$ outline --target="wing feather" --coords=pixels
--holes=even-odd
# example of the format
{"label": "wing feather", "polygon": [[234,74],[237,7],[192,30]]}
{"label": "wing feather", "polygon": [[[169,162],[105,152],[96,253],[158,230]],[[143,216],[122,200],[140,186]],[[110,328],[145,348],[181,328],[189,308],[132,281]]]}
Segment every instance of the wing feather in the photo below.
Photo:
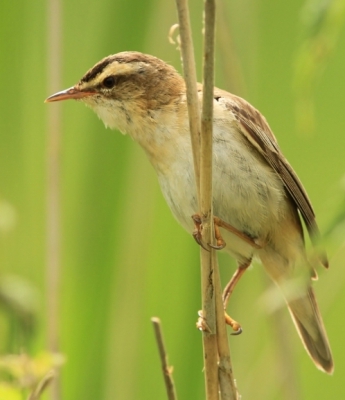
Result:
{"label": "wing feather", "polygon": [[[236,96],[226,93],[226,106],[234,116],[238,122],[240,130],[250,143],[255,147],[268,163],[276,172],[282,181],[286,190],[292,198],[304,221],[310,236],[313,244],[316,244],[320,236],[319,230],[315,218],[315,214],[307,193],[297,175],[280,150],[276,139],[264,117],[256,109],[243,99]],[[322,264],[328,268],[328,262],[325,254],[320,255]],[[220,96],[216,95],[217,100],[226,92],[220,91]]]}

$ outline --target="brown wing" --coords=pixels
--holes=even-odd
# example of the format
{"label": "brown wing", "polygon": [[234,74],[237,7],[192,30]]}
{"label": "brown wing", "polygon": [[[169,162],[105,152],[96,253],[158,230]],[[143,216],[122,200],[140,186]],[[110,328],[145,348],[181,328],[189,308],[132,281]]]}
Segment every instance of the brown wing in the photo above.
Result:
{"label": "brown wing", "polygon": [[[256,148],[269,164],[277,173],[301,214],[313,243],[316,244],[320,235],[319,231],[315,218],[315,214],[313,208],[306,192],[300,180],[295,172],[281,152],[278,145],[277,141],[264,117],[258,111],[242,98],[226,93],[227,107],[232,113],[238,121],[240,130],[252,145]],[[322,264],[326,267],[329,267],[326,255],[320,255]],[[215,91],[215,97],[222,98],[225,92],[219,91],[220,97]]]}

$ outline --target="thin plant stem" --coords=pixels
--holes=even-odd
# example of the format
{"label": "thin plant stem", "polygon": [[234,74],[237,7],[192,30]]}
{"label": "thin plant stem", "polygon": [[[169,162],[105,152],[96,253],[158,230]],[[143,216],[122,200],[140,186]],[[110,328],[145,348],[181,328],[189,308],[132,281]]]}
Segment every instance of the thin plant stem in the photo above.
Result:
{"label": "thin plant stem", "polygon": [[[47,232],[46,267],[47,316],[47,338],[49,350],[55,352],[59,351],[59,324],[58,326],[59,312],[60,272],[61,253],[60,248],[60,165],[59,159],[60,151],[60,104],[53,107],[49,107],[48,112],[48,131],[46,160],[47,164]],[[61,70],[60,66],[61,54],[61,5],[59,0],[48,0],[48,13],[47,17],[48,35],[48,89],[50,93],[60,87],[60,80]],[[51,387],[52,400],[60,400],[60,385],[59,381],[56,377],[52,382]]]}
{"label": "thin plant stem", "polygon": [[[213,213],[212,198],[212,169],[213,147],[213,98],[214,76],[214,57],[215,3],[205,0],[205,27],[203,71],[203,88],[200,143],[200,211],[203,229],[202,234],[205,243],[214,243]],[[216,257],[214,248],[207,251],[201,248],[201,273],[203,308],[203,316],[209,329],[203,333],[204,341],[204,356],[207,399],[219,399],[218,364],[218,355],[215,295],[215,268],[214,261]]]}
{"label": "thin plant stem", "polygon": [[163,336],[160,319],[155,317],[154,316],[151,320],[153,325],[157,344],[161,361],[163,375],[167,392],[168,400],[177,400],[177,397],[174,382],[172,376],[172,367],[168,363],[168,359]]}
{"label": "thin plant stem", "polygon": [[215,296],[216,296],[216,312],[217,334],[217,340],[219,360],[218,367],[218,374],[220,391],[222,400],[235,400],[239,398],[233,374],[233,370],[231,361],[230,350],[224,316],[224,307],[221,293],[222,289],[218,265],[217,255],[215,253],[213,262],[214,268]]}
{"label": "thin plant stem", "polygon": [[[224,319],[224,310],[222,304],[221,287],[218,268],[217,257],[214,250],[207,251],[201,247],[202,314],[206,328],[203,332],[204,361],[206,396],[207,400],[218,400],[220,391],[222,400],[237,399],[237,393],[232,374],[232,369]],[[200,183],[199,206],[203,229],[202,234],[205,243],[214,243],[213,226],[212,194],[213,118],[214,60],[215,12],[215,0],[205,0],[205,31],[203,77],[203,89],[202,112],[200,128],[200,137],[193,137],[199,130],[191,131],[196,178],[198,182],[198,163],[200,166]],[[192,116],[196,116],[196,112],[192,110],[195,99],[190,99],[196,92],[196,86],[195,63],[193,59],[193,51],[192,38],[189,21],[188,6],[186,0],[176,0],[179,18],[182,56],[187,92],[187,98],[190,123],[192,127]],[[200,139],[200,149],[193,146],[199,144]],[[189,92],[188,88],[192,88],[192,93]],[[191,73],[190,68],[194,69]]]}
{"label": "thin plant stem", "polygon": [[[205,27],[204,50],[203,81],[203,99],[201,123],[200,197],[202,221],[203,227],[210,226],[209,234],[207,243],[214,243],[213,215],[212,176],[213,144],[213,113],[214,91],[214,54],[216,9],[215,0],[205,0]],[[217,380],[219,380],[219,389],[222,400],[237,400],[237,392],[233,377],[229,346],[226,331],[220,279],[217,256],[213,248],[207,255],[205,251],[202,252],[202,273],[205,275],[203,281],[207,285],[213,286],[212,300],[214,304],[213,312],[211,322],[208,314],[207,319],[207,323],[215,334],[219,359]],[[211,267],[207,269],[207,264]],[[212,327],[213,322],[216,326]],[[208,283],[206,280],[208,275]],[[212,275],[213,279],[209,279]]]}
{"label": "thin plant stem", "polygon": [[[187,0],[176,0],[179,22],[184,76],[186,84],[187,100],[194,165],[194,169],[200,209],[200,134],[201,129],[199,103],[197,92],[197,87],[193,46],[188,6]],[[216,338],[215,331],[215,305],[213,293],[214,292],[211,260],[209,252],[201,248],[201,271],[202,301],[203,317],[208,324],[210,319],[210,330],[203,332],[204,371],[205,375],[205,382],[206,396],[207,400],[219,400],[217,364],[218,359]],[[203,236],[206,241],[210,236],[210,227],[206,225],[203,231]]]}
{"label": "thin plant stem", "polygon": [[186,85],[187,101],[191,138],[193,153],[194,171],[196,183],[198,202],[199,205],[200,181],[200,110],[197,89],[196,67],[195,66],[194,49],[191,30],[188,4],[188,0],[176,0],[176,4],[178,13],[179,26],[181,42],[180,42],[183,65],[183,72]]}
{"label": "thin plant stem", "polygon": [[38,400],[41,396],[45,390],[54,380],[55,376],[55,372],[53,371],[49,371],[42,379],[38,384],[37,386],[29,396],[26,400]]}

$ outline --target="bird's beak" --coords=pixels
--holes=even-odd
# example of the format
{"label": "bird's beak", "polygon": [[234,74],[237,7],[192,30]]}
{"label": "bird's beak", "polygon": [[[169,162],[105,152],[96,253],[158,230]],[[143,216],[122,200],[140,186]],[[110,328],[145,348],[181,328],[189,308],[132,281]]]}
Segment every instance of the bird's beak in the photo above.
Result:
{"label": "bird's beak", "polygon": [[82,91],[76,88],[77,87],[72,87],[65,90],[56,93],[52,95],[45,100],[45,103],[58,101],[70,99],[79,99],[90,96],[94,94],[94,92],[90,91]]}

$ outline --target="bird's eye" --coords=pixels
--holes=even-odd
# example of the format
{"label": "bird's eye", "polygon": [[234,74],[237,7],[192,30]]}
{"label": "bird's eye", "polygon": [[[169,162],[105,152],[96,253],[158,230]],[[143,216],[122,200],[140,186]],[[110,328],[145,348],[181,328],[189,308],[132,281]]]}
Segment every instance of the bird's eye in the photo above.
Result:
{"label": "bird's eye", "polygon": [[107,77],[103,80],[103,84],[106,88],[110,89],[114,87],[116,83],[115,77],[113,76],[109,76]]}

